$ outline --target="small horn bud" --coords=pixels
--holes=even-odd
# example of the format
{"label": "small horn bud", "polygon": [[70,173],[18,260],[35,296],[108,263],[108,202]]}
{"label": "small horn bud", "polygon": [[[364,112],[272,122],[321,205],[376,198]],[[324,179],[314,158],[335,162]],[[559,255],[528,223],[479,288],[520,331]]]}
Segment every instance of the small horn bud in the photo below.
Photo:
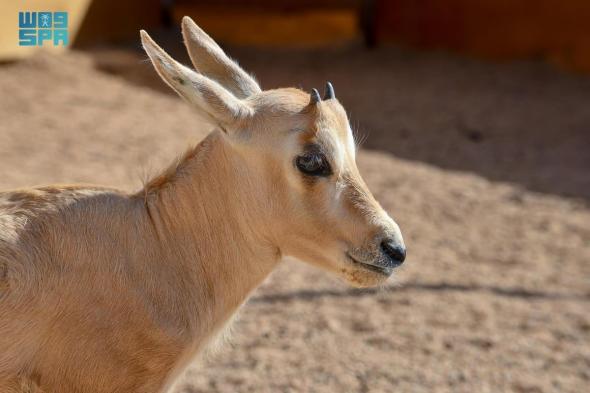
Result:
{"label": "small horn bud", "polygon": [[320,95],[317,89],[313,88],[310,94],[311,95],[310,104],[310,105],[314,105],[320,102],[321,100]]}
{"label": "small horn bud", "polygon": [[326,84],[324,98],[322,99],[326,100],[335,98],[334,88],[333,88],[332,84],[328,81]]}

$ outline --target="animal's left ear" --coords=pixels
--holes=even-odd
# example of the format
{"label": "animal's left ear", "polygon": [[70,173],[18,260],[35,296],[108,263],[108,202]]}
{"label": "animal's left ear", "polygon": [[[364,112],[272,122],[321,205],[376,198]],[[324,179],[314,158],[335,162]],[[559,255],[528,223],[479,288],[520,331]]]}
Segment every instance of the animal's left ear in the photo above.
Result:
{"label": "animal's left ear", "polygon": [[189,17],[185,16],[182,21],[182,32],[189,55],[196,71],[217,81],[223,86],[234,94],[237,98],[246,98],[250,96],[262,92],[256,80],[240,67],[236,62],[229,58],[214,40],[208,35]]}
{"label": "animal's left ear", "polygon": [[146,32],[142,30],[141,37],[143,46],[156,70],[163,80],[182,97],[197,108],[208,120],[224,129],[252,114],[252,109],[243,101],[232,94],[217,82],[186,67],[174,60],[162,49],[156,44]]}

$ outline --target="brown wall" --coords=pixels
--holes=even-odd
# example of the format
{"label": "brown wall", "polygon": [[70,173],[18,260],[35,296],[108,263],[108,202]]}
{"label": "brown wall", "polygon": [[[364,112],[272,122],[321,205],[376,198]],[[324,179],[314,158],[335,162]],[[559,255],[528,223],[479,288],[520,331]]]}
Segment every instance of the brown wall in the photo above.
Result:
{"label": "brown wall", "polygon": [[590,0],[379,0],[377,4],[376,21],[377,36],[379,41],[392,41],[422,48],[442,48],[486,58],[501,59],[544,57],[553,62],[571,69],[590,72]]}
{"label": "brown wall", "polygon": [[140,29],[150,29],[161,25],[161,11],[160,0],[95,0],[91,2],[85,17],[75,38],[74,44],[80,46],[101,43],[109,43],[118,42],[139,37],[138,33]]}

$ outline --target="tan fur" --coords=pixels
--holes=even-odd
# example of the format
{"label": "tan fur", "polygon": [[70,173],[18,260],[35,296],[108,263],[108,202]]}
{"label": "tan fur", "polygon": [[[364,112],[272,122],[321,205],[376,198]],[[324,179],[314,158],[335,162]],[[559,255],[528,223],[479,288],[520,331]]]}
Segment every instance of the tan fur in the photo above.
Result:
{"label": "tan fur", "polygon": [[[377,259],[376,240],[386,235],[402,241],[398,228],[371,195],[356,169],[354,146],[344,108],[334,99],[309,106],[309,95],[296,89],[258,90],[234,62],[225,68],[224,86],[186,68],[178,75],[179,66],[167,56],[168,66],[159,69],[159,57],[166,56],[144,32],[143,43],[163,79],[200,110],[204,111],[219,128],[135,195],[97,186],[54,186],[0,193],[0,392],[93,393],[162,392],[227,323],[252,292],[287,255],[330,270],[357,287],[381,284],[387,277],[358,266],[345,257],[347,250]],[[292,162],[308,142],[324,146],[335,173],[327,179],[305,179]],[[207,40],[191,46],[191,57],[199,56],[198,48],[208,48]],[[185,37],[192,37],[186,31],[195,23],[184,20]],[[225,56],[217,46],[214,54],[219,58]],[[214,75],[220,75],[222,68],[214,67]]]}

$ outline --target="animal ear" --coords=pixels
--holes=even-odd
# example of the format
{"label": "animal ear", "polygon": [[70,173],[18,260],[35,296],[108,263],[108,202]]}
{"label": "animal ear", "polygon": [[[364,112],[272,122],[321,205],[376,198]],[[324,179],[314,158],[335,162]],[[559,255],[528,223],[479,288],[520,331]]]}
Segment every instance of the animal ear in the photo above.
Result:
{"label": "animal ear", "polygon": [[245,98],[260,92],[261,90],[257,82],[235,62],[229,58],[214,40],[208,35],[189,17],[185,16],[182,21],[182,32],[187,49],[192,62],[197,72],[201,73],[215,80],[233,93],[236,97]]}
{"label": "animal ear", "polygon": [[186,67],[174,60],[162,49],[157,45],[145,31],[141,30],[141,38],[143,47],[161,78],[184,99],[195,106],[211,123],[218,125],[223,129],[250,115],[252,110],[246,103],[235,96],[217,82]]}

